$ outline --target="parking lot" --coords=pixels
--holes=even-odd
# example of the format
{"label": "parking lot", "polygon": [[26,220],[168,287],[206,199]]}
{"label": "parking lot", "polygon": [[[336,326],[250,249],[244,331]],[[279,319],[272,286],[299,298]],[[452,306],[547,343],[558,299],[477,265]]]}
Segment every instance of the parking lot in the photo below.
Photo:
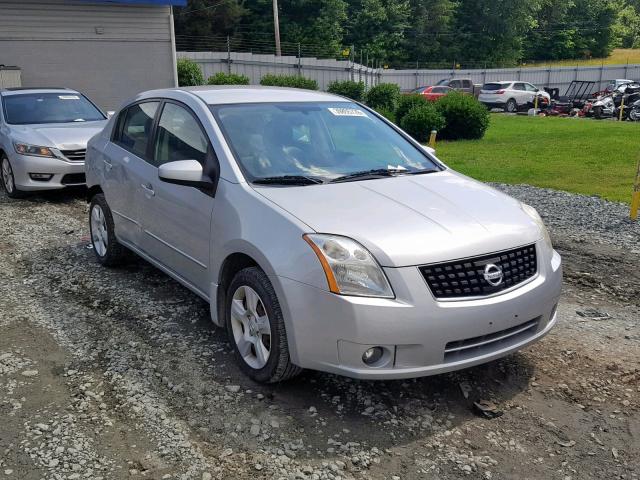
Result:
{"label": "parking lot", "polygon": [[[466,371],[410,381],[363,382],[310,371],[288,383],[262,387],[249,381],[235,366],[223,333],[210,324],[207,304],[144,261],[133,259],[128,266],[110,270],[99,267],[89,246],[83,190],[33,196],[21,202],[0,196],[0,292],[0,470],[0,478],[33,479],[77,479],[344,478],[403,479],[423,478],[632,479],[640,477],[640,313],[639,225],[628,222],[624,205],[529,187],[502,187],[541,211],[565,263],[565,287],[558,326],[541,342],[514,356]],[[481,399],[492,404],[486,419],[472,404]]]}

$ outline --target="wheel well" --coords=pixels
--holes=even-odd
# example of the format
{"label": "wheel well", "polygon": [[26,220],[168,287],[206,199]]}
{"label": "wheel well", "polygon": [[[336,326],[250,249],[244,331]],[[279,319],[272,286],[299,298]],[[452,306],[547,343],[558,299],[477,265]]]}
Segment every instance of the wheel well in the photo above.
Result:
{"label": "wheel well", "polygon": [[92,198],[96,195],[100,193],[103,193],[103,191],[99,185],[95,185],[91,187],[90,187],[87,192],[87,202],[91,202]]}
{"label": "wheel well", "polygon": [[224,326],[225,320],[225,308],[227,293],[227,288],[236,274],[243,269],[251,267],[260,267],[258,263],[248,255],[241,253],[235,253],[228,256],[223,263],[219,277],[219,284],[217,290],[217,297],[216,301],[217,309],[217,316],[220,326]]}

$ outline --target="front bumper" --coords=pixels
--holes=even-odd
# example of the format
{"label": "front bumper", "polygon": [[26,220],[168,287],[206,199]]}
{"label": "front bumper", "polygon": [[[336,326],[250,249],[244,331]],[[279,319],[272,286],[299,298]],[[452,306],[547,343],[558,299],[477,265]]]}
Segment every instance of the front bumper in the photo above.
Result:
{"label": "front bumper", "polygon": [[[272,279],[277,288],[286,324],[292,361],[302,367],[365,379],[395,379],[425,376],[456,370],[487,362],[514,352],[542,338],[556,323],[556,309],[561,290],[562,272],[560,256],[556,252],[545,254],[538,244],[538,275],[518,288],[496,296],[473,300],[435,301],[417,267],[391,268],[384,269],[396,293],[396,299],[382,299],[341,296],[282,277]],[[368,367],[362,360],[363,352],[373,346],[383,346],[385,354],[380,362]]]}
{"label": "front bumper", "polygon": [[[75,162],[71,162],[55,158],[27,156],[14,153],[9,156],[13,172],[16,186],[19,190],[26,191],[54,190],[76,185],[85,185],[84,161]],[[30,174],[53,174],[49,180],[34,180]]]}

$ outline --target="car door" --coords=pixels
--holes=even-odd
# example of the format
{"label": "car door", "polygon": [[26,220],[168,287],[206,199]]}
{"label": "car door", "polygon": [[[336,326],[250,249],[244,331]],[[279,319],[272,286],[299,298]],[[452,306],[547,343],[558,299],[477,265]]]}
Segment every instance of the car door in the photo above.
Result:
{"label": "car door", "polygon": [[515,82],[513,86],[514,92],[514,97],[516,101],[519,106],[526,104],[529,100],[529,95],[525,88],[524,83],[520,82]]}
{"label": "car door", "polygon": [[114,217],[115,231],[117,238],[124,243],[138,247],[141,239],[141,228],[140,224],[142,200],[140,186],[148,158],[148,152],[154,121],[160,102],[156,100],[136,103],[123,110],[120,114],[112,135],[111,141],[107,143],[103,151],[104,175],[103,191]]}
{"label": "car door", "polygon": [[526,100],[532,104],[536,103],[535,102],[535,98],[538,93],[538,89],[533,85],[529,83],[524,83],[525,89],[528,95]]}
{"label": "car door", "polygon": [[210,232],[214,198],[208,193],[193,187],[173,184],[161,181],[158,176],[158,167],[165,163],[182,160],[198,160],[207,172],[207,162],[217,162],[210,142],[195,114],[186,105],[168,100],[162,107],[155,130],[151,163],[147,164],[146,180],[140,185],[144,193],[142,226],[143,230],[143,251],[206,295],[209,287]]}

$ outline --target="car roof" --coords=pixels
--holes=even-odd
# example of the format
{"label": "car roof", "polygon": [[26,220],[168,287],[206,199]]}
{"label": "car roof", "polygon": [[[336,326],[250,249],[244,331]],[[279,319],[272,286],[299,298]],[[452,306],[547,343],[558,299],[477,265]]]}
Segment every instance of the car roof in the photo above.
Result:
{"label": "car roof", "polygon": [[9,88],[0,89],[0,95],[6,96],[13,95],[18,95],[34,93],[57,93],[62,92],[78,94],[80,93],[69,88],[63,87],[13,87]]}
{"label": "car roof", "polygon": [[225,86],[207,86],[185,87],[148,91],[139,95],[138,99],[146,98],[172,96],[172,93],[181,92],[187,92],[200,98],[206,103],[211,105],[245,103],[318,102],[339,102],[352,101],[343,97],[323,92],[310,90],[280,87],[223,85]]}

